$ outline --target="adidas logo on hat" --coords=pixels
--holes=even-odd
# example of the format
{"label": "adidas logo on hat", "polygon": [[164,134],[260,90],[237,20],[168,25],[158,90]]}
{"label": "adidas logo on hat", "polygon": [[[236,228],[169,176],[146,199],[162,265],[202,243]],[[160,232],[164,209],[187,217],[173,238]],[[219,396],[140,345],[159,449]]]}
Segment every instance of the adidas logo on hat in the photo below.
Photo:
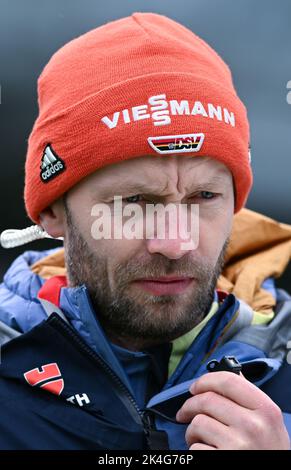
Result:
{"label": "adidas logo on hat", "polygon": [[40,165],[41,170],[40,174],[41,180],[45,183],[49,181],[65,170],[65,164],[63,160],[55,153],[50,144],[45,147],[41,162],[41,167]]}

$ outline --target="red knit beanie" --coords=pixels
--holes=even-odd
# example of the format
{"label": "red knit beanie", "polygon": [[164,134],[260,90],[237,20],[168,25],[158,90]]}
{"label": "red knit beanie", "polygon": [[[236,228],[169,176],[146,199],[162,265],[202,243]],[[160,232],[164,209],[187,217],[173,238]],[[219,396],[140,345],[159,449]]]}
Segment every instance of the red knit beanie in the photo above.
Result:
{"label": "red knit beanie", "polygon": [[105,165],[144,155],[185,154],[189,152],[194,156],[210,156],[225,164],[233,175],[236,192],[236,212],[244,205],[252,184],[252,176],[249,159],[249,127],[245,107],[237,96],[228,67],[208,45],[189,30],[176,22],[162,15],[151,13],[134,13],[129,17],[114,21],[97,28],[71,41],[54,54],[38,79],[39,114],[29,138],[26,164],[25,203],[28,214],[33,221],[39,223],[39,213],[83,178]]}

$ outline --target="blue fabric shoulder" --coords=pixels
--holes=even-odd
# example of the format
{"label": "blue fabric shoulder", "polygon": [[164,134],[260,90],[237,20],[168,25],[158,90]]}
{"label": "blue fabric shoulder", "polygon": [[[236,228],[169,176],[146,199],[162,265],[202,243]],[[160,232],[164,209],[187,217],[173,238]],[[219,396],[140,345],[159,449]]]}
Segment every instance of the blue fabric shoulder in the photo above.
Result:
{"label": "blue fabric shoulder", "polygon": [[26,251],[14,261],[4,276],[3,281],[0,285],[0,320],[4,323],[17,331],[25,333],[47,317],[41,306],[37,298],[38,291],[45,281],[31,271],[31,266],[38,260],[51,254],[60,248],[55,249],[38,252],[39,251]]}

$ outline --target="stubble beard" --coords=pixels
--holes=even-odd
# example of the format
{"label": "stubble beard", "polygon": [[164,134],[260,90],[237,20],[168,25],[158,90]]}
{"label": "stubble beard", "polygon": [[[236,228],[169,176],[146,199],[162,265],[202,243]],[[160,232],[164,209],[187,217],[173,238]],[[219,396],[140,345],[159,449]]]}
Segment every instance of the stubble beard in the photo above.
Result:
{"label": "stubble beard", "polygon": [[[134,350],[141,350],[155,345],[169,342],[183,335],[195,327],[207,314],[211,307],[218,278],[223,268],[225,253],[230,239],[227,239],[214,267],[200,259],[194,259],[187,255],[177,260],[169,259],[160,254],[131,259],[115,266],[113,280],[109,281],[108,259],[92,249],[82,235],[74,221],[70,210],[66,205],[67,225],[67,238],[65,246],[66,264],[70,286],[86,285],[92,305],[99,321],[111,341]],[[143,278],[155,278],[170,275],[196,278],[193,285],[189,286],[186,291],[181,294],[171,295],[153,295],[137,286],[133,281]]]}

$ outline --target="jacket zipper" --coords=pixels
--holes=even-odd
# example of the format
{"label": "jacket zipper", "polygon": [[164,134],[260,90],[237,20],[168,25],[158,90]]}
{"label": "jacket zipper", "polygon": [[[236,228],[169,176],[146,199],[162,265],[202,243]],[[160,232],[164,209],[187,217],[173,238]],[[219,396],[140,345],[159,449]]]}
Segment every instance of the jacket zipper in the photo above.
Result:
{"label": "jacket zipper", "polygon": [[137,423],[136,417],[138,417],[138,422],[142,425],[146,438],[148,438],[150,431],[155,430],[152,420],[151,416],[151,412],[146,410],[142,411],[129,391],[120,378],[114,372],[103,359],[103,358],[90,348],[76,332],[66,323],[61,319],[57,313],[52,313],[47,321],[52,326],[56,325],[80,347],[93,361],[98,363],[110,378],[116,383],[128,400],[129,405],[134,411],[134,418]]}

